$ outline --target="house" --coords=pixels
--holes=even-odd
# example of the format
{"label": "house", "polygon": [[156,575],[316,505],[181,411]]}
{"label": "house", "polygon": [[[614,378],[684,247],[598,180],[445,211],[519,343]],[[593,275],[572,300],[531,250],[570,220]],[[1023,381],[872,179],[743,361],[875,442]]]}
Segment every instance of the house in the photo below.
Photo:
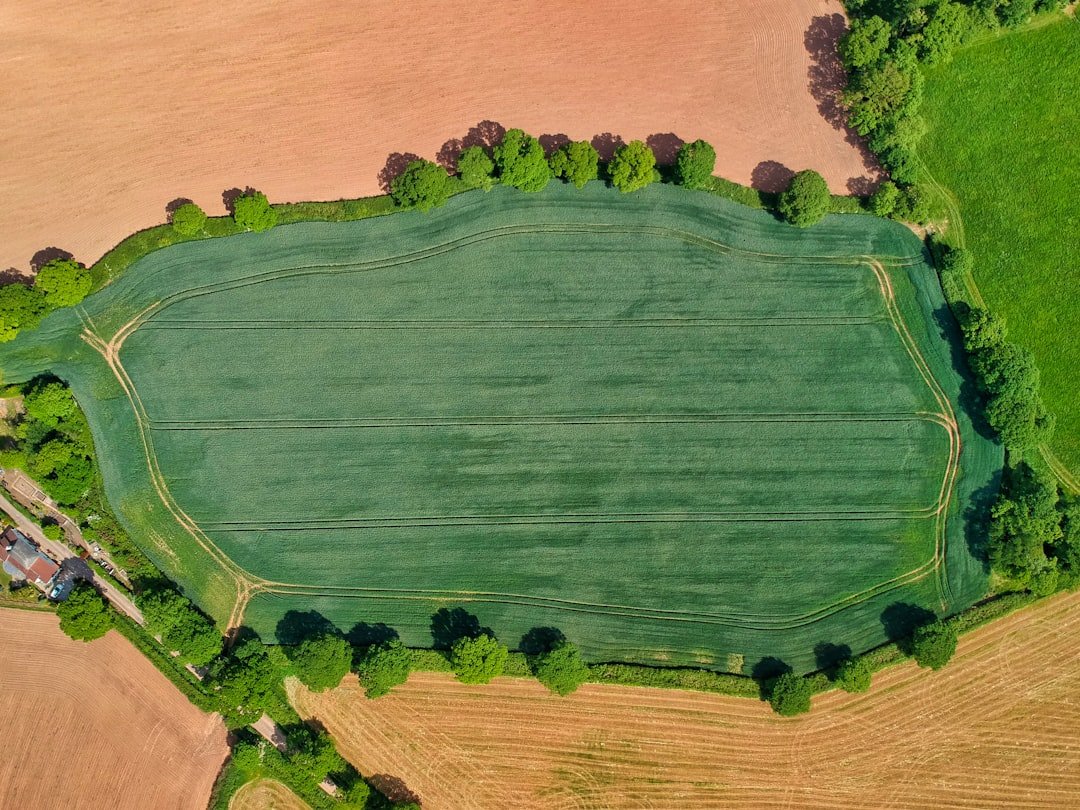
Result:
{"label": "house", "polygon": [[44,592],[48,592],[51,584],[59,573],[59,565],[41,551],[35,544],[14,527],[7,527],[0,535],[0,563],[5,571],[14,579],[22,579],[32,583]]}

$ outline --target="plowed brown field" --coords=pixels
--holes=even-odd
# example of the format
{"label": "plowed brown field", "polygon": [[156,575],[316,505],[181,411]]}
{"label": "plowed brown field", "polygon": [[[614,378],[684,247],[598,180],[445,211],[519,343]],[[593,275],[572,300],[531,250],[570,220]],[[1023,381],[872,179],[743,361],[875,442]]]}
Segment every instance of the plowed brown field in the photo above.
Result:
{"label": "plowed brown field", "polygon": [[838,74],[828,46],[844,27],[838,0],[663,0],[629,5],[618,0],[522,2],[479,5],[465,0],[407,3],[388,0],[228,4],[214,0],[72,3],[65,0],[8,0],[0,4],[4,137],[0,158],[0,268],[25,268],[36,250],[55,245],[90,263],[130,232],[163,221],[166,203],[187,196],[214,213],[223,213],[222,191],[251,184],[276,201],[330,199],[379,192],[378,176],[392,151],[435,157],[443,145],[483,120],[581,139],[612,132],[626,139],[653,137],[662,158],[674,153],[673,133],[685,139],[705,138],[717,145],[719,173],[735,181],[773,183],[788,169],[817,168],[839,193],[867,172],[862,153],[822,113],[834,119],[828,93]]}
{"label": "plowed brown field", "polygon": [[1080,594],[1072,594],[1009,617],[963,638],[957,658],[938,674],[905,665],[880,674],[867,696],[828,693],[816,699],[812,714],[792,720],[780,719],[762,703],[686,692],[587,685],[570,698],[558,699],[530,680],[501,679],[487,687],[465,687],[446,675],[418,674],[388,698],[366,701],[355,682],[318,696],[290,683],[293,700],[304,715],[318,717],[361,771],[395,777],[423,799],[424,810],[480,808],[770,807],[797,808],[1065,808],[1080,804]]}
{"label": "plowed brown field", "polygon": [[88,810],[204,809],[227,748],[225,729],[219,718],[199,711],[127,641],[115,632],[89,644],[73,641],[61,633],[54,614],[0,609],[0,704],[5,754],[0,760],[0,807],[41,809],[76,807]]}
{"label": "plowed brown field", "polygon": [[283,784],[274,780],[266,779],[261,779],[246,784],[237,791],[229,802],[229,810],[309,810],[309,805],[297,796]]}

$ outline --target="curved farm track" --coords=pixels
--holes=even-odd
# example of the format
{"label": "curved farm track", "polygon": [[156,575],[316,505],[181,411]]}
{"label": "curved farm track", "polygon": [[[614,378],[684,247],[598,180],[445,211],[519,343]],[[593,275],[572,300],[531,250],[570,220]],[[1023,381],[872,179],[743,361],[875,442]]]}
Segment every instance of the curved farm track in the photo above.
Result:
{"label": "curved farm track", "polygon": [[1074,806],[1080,785],[1080,595],[1070,593],[1003,619],[963,638],[957,658],[939,674],[908,664],[880,673],[871,692],[861,697],[832,692],[817,698],[810,716],[784,721],[758,702],[686,692],[587,685],[569,699],[554,698],[532,680],[501,679],[489,687],[467,687],[442,674],[420,673],[389,697],[368,702],[352,679],[333,692],[315,696],[292,683],[293,700],[304,715],[317,717],[334,735],[342,749],[364,772],[395,779],[422,798],[425,810],[510,807],[533,808],[707,807],[846,808],[1045,808]]}
{"label": "curved farm track", "polygon": [[134,14],[125,3],[72,4],[49,0],[7,0],[0,17],[5,53],[5,141],[0,166],[6,189],[0,204],[0,268],[26,269],[36,251],[56,245],[91,263],[127,234],[163,221],[167,202],[189,197],[212,213],[223,213],[222,191],[251,185],[278,201],[335,199],[377,193],[391,152],[443,158],[461,148],[454,140],[483,141],[498,128],[476,128],[481,121],[526,128],[536,134],[592,140],[609,153],[614,137],[650,139],[662,159],[671,159],[679,140],[702,137],[718,145],[718,173],[733,180],[772,188],[801,168],[816,167],[841,194],[873,173],[866,156],[836,121],[834,91],[839,75],[832,44],[845,25],[838,0],[668,0],[635,7],[613,0],[503,3],[482,10],[463,0],[411,4],[386,1],[312,4],[289,0],[251,7],[196,0],[183,4],[146,0]]}
{"label": "curved farm track", "polygon": [[200,712],[125,639],[114,632],[87,645],[61,634],[54,614],[0,609],[0,711],[7,754],[0,763],[0,805],[13,808],[79,807],[88,810],[203,810],[227,750],[225,728],[218,717]]}
{"label": "curved farm track", "polygon": [[261,779],[249,783],[240,788],[233,796],[228,805],[229,810],[309,810],[309,805],[297,796],[287,787],[281,783],[270,779]]}

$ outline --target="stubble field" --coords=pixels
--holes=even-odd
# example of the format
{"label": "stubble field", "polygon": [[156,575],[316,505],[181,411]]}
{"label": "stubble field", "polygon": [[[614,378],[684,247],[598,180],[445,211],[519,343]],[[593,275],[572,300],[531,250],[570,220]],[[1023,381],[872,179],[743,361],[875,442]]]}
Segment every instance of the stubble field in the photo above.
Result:
{"label": "stubble field", "polygon": [[199,711],[127,641],[115,632],[89,644],[71,640],[60,631],[54,614],[0,608],[0,708],[7,754],[0,762],[0,796],[5,807],[40,808],[74,806],[88,810],[203,810],[227,750],[225,729],[219,718]]}

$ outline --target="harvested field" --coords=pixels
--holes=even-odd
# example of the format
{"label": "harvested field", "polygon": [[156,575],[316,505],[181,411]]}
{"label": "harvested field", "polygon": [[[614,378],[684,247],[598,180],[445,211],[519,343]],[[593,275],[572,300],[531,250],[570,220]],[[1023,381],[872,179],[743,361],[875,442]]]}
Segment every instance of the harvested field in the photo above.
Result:
{"label": "harvested field", "polygon": [[829,90],[838,77],[830,46],[844,26],[837,0],[667,0],[631,9],[616,0],[504,3],[481,14],[464,0],[427,4],[328,2],[318,6],[296,0],[251,6],[229,6],[210,0],[140,2],[137,14],[124,2],[77,4],[55,0],[7,0],[0,11],[6,129],[0,168],[5,193],[0,201],[0,267],[26,268],[36,251],[55,245],[90,263],[131,232],[163,221],[166,203],[188,196],[211,212],[221,212],[223,190],[254,185],[275,201],[332,199],[378,193],[380,173],[392,151],[433,157],[483,119],[581,140],[611,132],[626,139],[651,137],[662,157],[670,157],[677,140],[704,137],[717,145],[719,173],[738,182],[774,184],[792,170],[816,167],[839,194],[868,174],[863,155],[819,109],[835,121]]}
{"label": "harvested field", "polygon": [[963,638],[955,661],[937,674],[906,664],[877,675],[873,691],[860,697],[833,692],[816,698],[811,715],[789,721],[776,717],[764,703],[685,692],[587,685],[569,698],[552,697],[536,682],[503,678],[486,687],[463,686],[447,675],[417,674],[388,697],[368,701],[353,680],[334,691],[315,696],[290,680],[293,702],[303,714],[324,722],[342,750],[363,772],[394,776],[422,799],[425,810],[484,808],[764,807],[793,808],[1062,808],[1075,806],[1080,786],[1080,594],[1059,597],[996,622]]}
{"label": "harvested field", "polygon": [[227,749],[225,729],[219,718],[200,712],[126,640],[115,632],[89,644],[71,640],[60,632],[55,615],[0,609],[0,715],[4,720],[5,747],[12,754],[0,760],[0,796],[5,807],[40,808],[75,806],[90,810],[203,809]]}
{"label": "harvested field", "polygon": [[309,805],[297,796],[287,787],[281,783],[271,779],[258,779],[243,786],[234,795],[228,804],[229,810],[309,810]]}

